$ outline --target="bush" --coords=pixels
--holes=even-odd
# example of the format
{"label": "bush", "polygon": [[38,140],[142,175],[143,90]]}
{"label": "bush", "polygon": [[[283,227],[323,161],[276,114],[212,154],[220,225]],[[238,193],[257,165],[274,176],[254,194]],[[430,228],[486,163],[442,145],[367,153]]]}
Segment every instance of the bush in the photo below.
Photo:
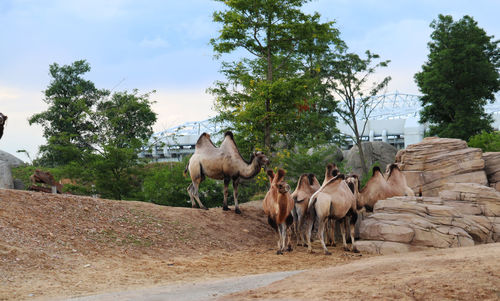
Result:
{"label": "bush", "polygon": [[490,132],[482,131],[481,134],[476,135],[470,138],[468,145],[470,147],[481,148],[485,152],[500,152],[500,131]]}

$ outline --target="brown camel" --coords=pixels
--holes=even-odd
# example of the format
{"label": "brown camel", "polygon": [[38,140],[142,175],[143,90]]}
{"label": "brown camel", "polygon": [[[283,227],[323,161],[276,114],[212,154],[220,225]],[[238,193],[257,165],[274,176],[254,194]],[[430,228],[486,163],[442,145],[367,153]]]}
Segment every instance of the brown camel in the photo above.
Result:
{"label": "brown camel", "polygon": [[[354,247],[354,227],[357,217],[357,208],[356,194],[349,186],[343,174],[339,174],[329,181],[313,194],[309,203],[308,212],[313,221],[315,219],[318,224],[318,235],[326,256],[331,254],[326,247],[324,239],[324,232],[328,219],[338,220],[341,224],[341,230],[343,241],[344,249],[349,251],[345,237],[346,228],[350,230],[352,246],[352,250],[356,251]],[[311,240],[311,236],[313,225],[312,221],[308,225],[307,237],[308,245],[308,251],[312,254]]]}
{"label": "brown camel", "polygon": [[291,251],[290,236],[290,232],[286,231],[293,222],[293,218],[291,213],[294,207],[294,202],[289,192],[290,188],[288,184],[284,180],[285,172],[283,169],[279,169],[276,175],[271,169],[267,171],[270,182],[270,188],[263,201],[263,209],[268,218],[268,223],[274,228],[278,235],[278,249],[277,254],[283,254],[286,245],[288,245],[288,250]]}
{"label": "brown camel", "polygon": [[399,168],[399,166],[395,163],[388,165],[386,169],[387,181],[394,191],[399,196],[415,196],[414,192],[407,184],[406,178],[403,172]]}
{"label": "brown camel", "polygon": [[292,212],[294,221],[295,228],[295,232],[297,237],[297,244],[306,245],[305,234],[303,230],[303,225],[309,202],[310,198],[320,187],[319,181],[317,179],[314,174],[310,173],[308,174],[302,174],[298,181],[297,186],[291,196],[294,201],[295,206]]}
{"label": "brown camel", "polygon": [[2,138],[4,130],[5,123],[8,117],[5,115],[1,113],[0,114],[0,139]]}
{"label": "brown camel", "polygon": [[396,196],[414,195],[413,191],[407,186],[405,176],[399,169],[396,164],[393,164],[388,167],[387,181],[378,166],[373,167],[373,174],[366,184],[364,188],[359,191],[358,205],[358,209],[365,207],[367,211],[372,211],[377,201]]}
{"label": "brown camel", "polygon": [[193,208],[195,205],[194,200],[195,198],[200,208],[207,209],[202,203],[198,195],[200,183],[207,177],[224,181],[224,193],[223,210],[229,210],[227,203],[228,187],[230,181],[233,181],[233,191],[235,206],[235,212],[238,214],[242,213],[239,208],[237,196],[238,190],[238,186],[240,179],[250,179],[257,175],[260,171],[262,166],[266,165],[269,162],[266,156],[261,152],[257,152],[253,153],[249,162],[245,161],[242,157],[235,143],[232,132],[226,132],[222,143],[218,148],[211,142],[209,134],[203,133],[199,138],[196,144],[194,153],[185,169],[185,173],[189,170],[190,175],[192,182],[187,189]]}

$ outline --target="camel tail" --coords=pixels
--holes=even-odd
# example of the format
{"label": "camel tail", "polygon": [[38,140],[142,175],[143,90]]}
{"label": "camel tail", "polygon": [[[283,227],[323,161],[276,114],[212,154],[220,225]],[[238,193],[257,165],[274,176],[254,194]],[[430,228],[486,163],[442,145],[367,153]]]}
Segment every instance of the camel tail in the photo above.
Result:
{"label": "camel tail", "polygon": [[189,166],[189,162],[188,162],[183,173],[184,177],[187,177],[187,174]]}

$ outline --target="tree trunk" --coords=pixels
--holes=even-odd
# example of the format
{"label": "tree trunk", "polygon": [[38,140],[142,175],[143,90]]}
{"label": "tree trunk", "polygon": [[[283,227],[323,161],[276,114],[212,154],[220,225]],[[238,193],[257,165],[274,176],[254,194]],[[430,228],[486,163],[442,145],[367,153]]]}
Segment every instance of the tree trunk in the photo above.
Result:
{"label": "tree trunk", "polygon": [[363,173],[362,177],[368,176],[368,168],[366,165],[364,153],[362,146],[362,143],[361,136],[358,129],[357,122],[355,118],[354,110],[350,110],[352,111],[352,116],[354,116],[353,120],[355,139],[355,144],[357,145],[361,164],[362,169]]}
{"label": "tree trunk", "polygon": [[[264,127],[264,145],[267,149],[271,149],[271,123],[269,118],[271,110],[271,100],[269,95],[267,95],[266,102],[266,117]],[[267,47],[266,51],[267,67],[267,74],[266,79],[269,84],[271,84],[273,80],[273,72],[271,55],[270,42],[271,40],[269,28],[271,25],[271,18],[272,17],[268,16],[268,29],[266,33],[267,37]]]}

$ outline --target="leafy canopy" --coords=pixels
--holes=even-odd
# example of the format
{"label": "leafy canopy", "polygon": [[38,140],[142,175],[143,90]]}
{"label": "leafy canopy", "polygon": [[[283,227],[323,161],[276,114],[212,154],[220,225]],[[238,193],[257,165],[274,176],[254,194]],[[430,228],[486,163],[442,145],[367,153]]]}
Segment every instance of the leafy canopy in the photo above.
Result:
{"label": "leafy canopy", "polygon": [[334,120],[331,115],[336,107],[322,80],[321,73],[321,57],[333,47],[342,47],[338,30],[333,27],[333,22],[321,23],[319,14],[308,15],[300,11],[300,6],[309,1],[301,0],[261,0],[257,1],[233,0],[223,1],[228,10],[215,12],[212,19],[222,26],[218,37],[210,40],[217,57],[239,50],[246,51],[246,56],[231,62],[223,62],[221,72],[225,77],[226,81],[217,81],[209,91],[216,96],[215,107],[219,113],[218,119],[230,122],[239,139],[238,143],[244,152],[248,152],[254,147],[272,149],[279,143],[289,148],[299,142],[313,145],[330,140],[337,131]]}
{"label": "leafy canopy", "polygon": [[445,137],[459,138],[465,140],[474,135],[479,134],[482,130],[491,131],[492,117],[483,110],[488,101],[494,102],[494,93],[500,89],[500,77],[499,73],[500,61],[500,50],[498,46],[499,40],[493,40],[494,36],[488,36],[472,17],[466,16],[455,22],[451,16],[439,15],[438,19],[433,21],[430,26],[434,29],[428,46],[430,51],[427,62],[422,66],[422,71],[415,74],[415,79],[423,96],[421,100],[423,108],[421,112],[421,122],[430,122],[430,134]]}

